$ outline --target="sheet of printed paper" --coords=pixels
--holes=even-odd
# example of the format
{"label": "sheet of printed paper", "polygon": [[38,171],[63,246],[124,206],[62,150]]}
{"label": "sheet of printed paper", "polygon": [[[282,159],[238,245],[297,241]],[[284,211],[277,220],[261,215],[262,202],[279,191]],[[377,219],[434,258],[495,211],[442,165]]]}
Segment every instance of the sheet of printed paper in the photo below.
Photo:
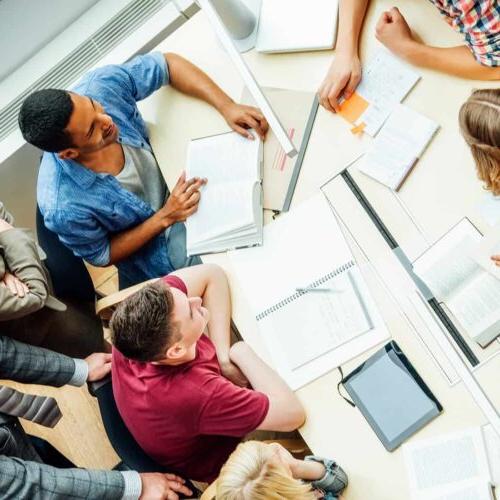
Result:
{"label": "sheet of printed paper", "polygon": [[442,498],[454,489],[467,487],[476,482],[487,484],[491,482],[491,477],[483,435],[480,426],[423,440],[415,440],[403,445],[403,454],[408,475],[410,489],[413,498]]}
{"label": "sheet of printed paper", "polygon": [[396,105],[401,102],[421,77],[406,64],[385,50],[380,50],[364,69],[361,82],[352,97],[341,104],[340,114],[351,123],[355,125],[357,131],[363,131],[371,136],[375,136]]}
{"label": "sheet of printed paper", "polygon": [[438,129],[439,125],[435,122],[406,106],[402,104],[397,104],[393,111],[372,143],[370,148],[360,162],[358,168],[362,172],[394,190],[399,188],[419,158]]}
{"label": "sheet of printed paper", "polygon": [[500,266],[497,266],[491,258],[494,255],[500,255],[500,224],[497,224],[494,228],[484,235],[477,247],[473,249],[471,254],[475,261],[486,271],[500,280]]}

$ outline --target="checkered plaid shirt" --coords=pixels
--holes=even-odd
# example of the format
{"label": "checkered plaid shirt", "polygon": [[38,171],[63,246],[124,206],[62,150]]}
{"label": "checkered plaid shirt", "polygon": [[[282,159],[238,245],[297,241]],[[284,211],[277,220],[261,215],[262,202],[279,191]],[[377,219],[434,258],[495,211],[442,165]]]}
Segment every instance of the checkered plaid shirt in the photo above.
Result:
{"label": "checkered plaid shirt", "polygon": [[500,66],[500,0],[430,0],[439,10],[453,28],[465,35],[465,39],[475,58],[480,64],[488,66]]}

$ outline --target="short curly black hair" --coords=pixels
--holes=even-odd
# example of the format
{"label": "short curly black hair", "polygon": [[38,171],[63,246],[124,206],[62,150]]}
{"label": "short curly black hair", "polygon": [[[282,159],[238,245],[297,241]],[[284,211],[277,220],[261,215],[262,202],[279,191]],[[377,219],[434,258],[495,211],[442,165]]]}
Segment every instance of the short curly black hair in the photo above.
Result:
{"label": "short curly black hair", "polygon": [[23,136],[27,142],[39,148],[44,151],[53,152],[59,152],[74,145],[70,136],[65,130],[67,126],[74,108],[70,93],[64,90],[56,89],[42,89],[34,92],[26,98],[21,107],[18,117],[19,126]]}
{"label": "short curly black hair", "polygon": [[155,361],[163,358],[166,350],[174,341],[180,339],[178,324],[172,319],[174,300],[169,286],[160,280],[152,284],[146,286],[120,303],[114,312],[110,322],[111,336],[113,345],[127,358],[144,362]]}

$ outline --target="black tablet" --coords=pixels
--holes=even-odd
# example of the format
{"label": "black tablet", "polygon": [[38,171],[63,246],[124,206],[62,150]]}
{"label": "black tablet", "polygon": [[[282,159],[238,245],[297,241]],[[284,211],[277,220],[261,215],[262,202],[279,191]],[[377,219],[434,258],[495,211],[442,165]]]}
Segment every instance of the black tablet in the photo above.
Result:
{"label": "black tablet", "polygon": [[408,438],[434,418],[442,411],[442,406],[402,352],[396,342],[391,341],[355,370],[344,378],[343,383],[352,400],[359,409],[387,450],[392,451]]}

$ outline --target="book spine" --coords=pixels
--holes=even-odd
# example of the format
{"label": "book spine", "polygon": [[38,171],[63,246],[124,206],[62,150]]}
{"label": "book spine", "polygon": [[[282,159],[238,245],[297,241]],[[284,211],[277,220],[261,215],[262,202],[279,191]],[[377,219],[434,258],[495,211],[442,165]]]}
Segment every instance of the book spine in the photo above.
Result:
{"label": "book spine", "polygon": [[355,266],[355,262],[352,260],[324,275],[320,278],[314,281],[305,287],[304,286],[304,291],[299,291],[287,297],[256,315],[256,320],[259,321],[264,319],[275,312],[293,302],[303,295],[307,293],[306,289],[313,289],[319,287],[339,275],[347,271]]}

